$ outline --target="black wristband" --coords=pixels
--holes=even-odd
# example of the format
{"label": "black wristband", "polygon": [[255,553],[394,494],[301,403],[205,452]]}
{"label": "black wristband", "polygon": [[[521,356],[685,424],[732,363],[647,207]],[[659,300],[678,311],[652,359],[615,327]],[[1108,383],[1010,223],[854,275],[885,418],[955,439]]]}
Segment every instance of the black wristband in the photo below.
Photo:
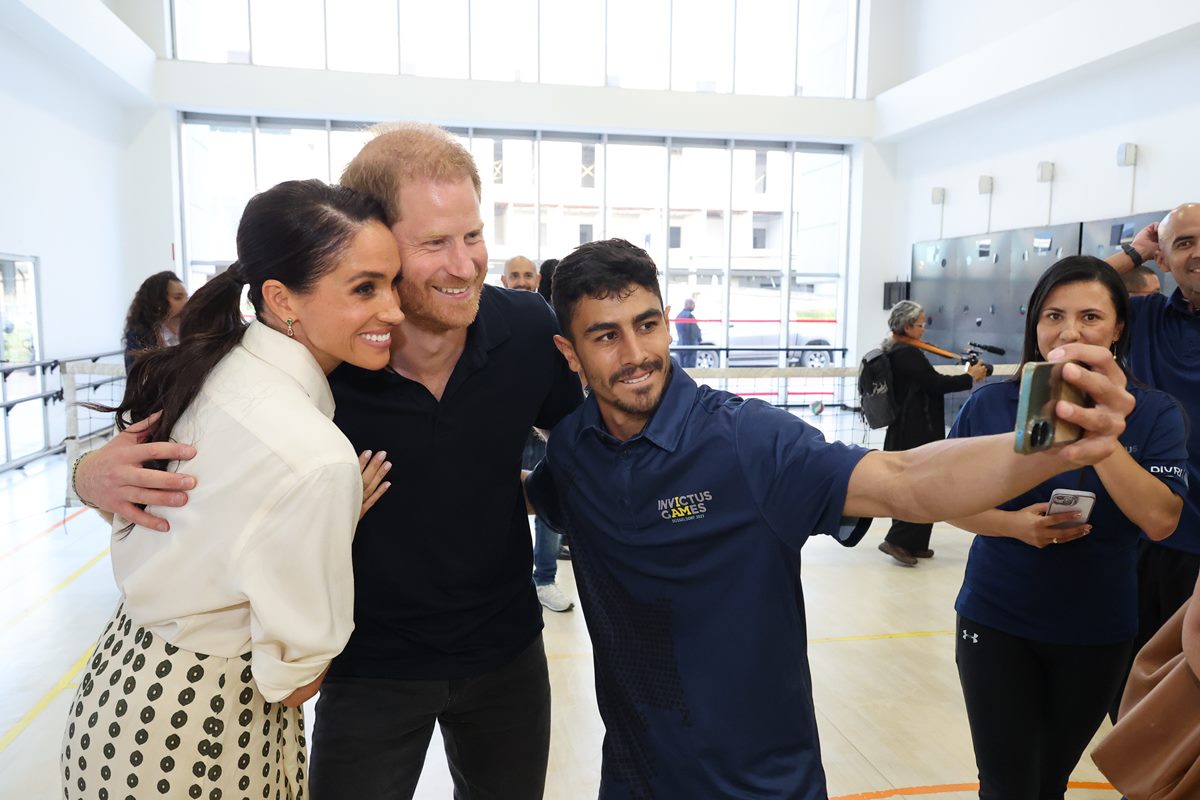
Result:
{"label": "black wristband", "polygon": [[1144,262],[1144,257],[1130,244],[1124,242],[1121,246],[1122,251],[1132,260],[1134,268],[1141,266]]}

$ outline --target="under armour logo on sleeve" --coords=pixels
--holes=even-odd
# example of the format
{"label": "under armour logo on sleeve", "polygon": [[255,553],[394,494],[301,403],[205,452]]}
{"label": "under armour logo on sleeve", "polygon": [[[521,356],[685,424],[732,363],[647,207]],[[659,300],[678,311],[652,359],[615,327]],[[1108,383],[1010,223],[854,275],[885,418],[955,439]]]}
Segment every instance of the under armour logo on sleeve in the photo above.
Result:
{"label": "under armour logo on sleeve", "polygon": [[973,643],[977,643],[979,638],[979,634],[975,633],[969,633],[966,629],[962,629],[962,639],[965,641],[970,641]]}

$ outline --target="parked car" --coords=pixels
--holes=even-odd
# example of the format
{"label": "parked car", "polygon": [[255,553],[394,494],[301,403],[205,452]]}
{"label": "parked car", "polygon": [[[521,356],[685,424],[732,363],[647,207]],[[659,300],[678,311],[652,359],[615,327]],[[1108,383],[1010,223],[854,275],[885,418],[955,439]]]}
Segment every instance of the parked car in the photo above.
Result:
{"label": "parked car", "polygon": [[[778,348],[778,334],[772,331],[752,332],[747,324],[739,332],[737,322],[730,325],[728,365],[732,367],[739,366],[779,366],[779,351],[767,349],[759,350],[738,350],[737,347]],[[812,347],[830,347],[834,323],[819,323],[830,331],[794,332],[791,339],[788,352],[786,364],[791,367],[822,368],[832,365],[831,351],[807,348]],[[701,344],[715,349],[697,351],[696,367],[701,368],[718,368],[721,364],[721,350],[712,340],[701,340]]]}

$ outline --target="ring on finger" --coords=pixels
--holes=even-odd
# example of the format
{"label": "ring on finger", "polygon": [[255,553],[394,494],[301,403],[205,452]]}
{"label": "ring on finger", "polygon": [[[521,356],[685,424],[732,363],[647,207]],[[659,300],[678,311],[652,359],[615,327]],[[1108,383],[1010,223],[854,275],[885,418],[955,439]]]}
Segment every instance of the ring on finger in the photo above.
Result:
{"label": "ring on finger", "polygon": [[1058,544],[1059,542],[1058,538],[1053,538],[1052,541],[1053,544]]}

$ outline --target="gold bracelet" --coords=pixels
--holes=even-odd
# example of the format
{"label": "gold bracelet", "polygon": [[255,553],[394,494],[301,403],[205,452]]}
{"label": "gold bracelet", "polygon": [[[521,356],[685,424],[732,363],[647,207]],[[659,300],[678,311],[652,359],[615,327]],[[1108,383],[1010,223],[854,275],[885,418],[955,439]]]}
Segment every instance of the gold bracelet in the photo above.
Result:
{"label": "gold bracelet", "polygon": [[71,490],[75,495],[85,506],[95,509],[100,508],[81,496],[78,491],[76,481],[78,468],[80,464],[92,451],[87,451],[76,458],[72,466],[70,482]]}

